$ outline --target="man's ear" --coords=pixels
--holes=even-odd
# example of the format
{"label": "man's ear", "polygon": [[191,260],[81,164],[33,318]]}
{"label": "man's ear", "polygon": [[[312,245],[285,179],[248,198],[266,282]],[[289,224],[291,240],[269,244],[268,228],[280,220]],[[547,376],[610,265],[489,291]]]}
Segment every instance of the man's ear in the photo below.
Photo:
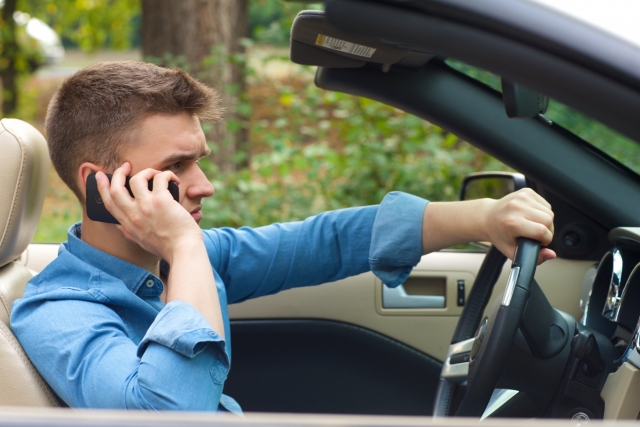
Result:
{"label": "man's ear", "polygon": [[77,178],[78,180],[78,185],[83,195],[83,199],[86,200],[86,183],[88,175],[96,172],[101,171],[105,172],[103,167],[97,165],[89,162],[85,162],[79,166]]}

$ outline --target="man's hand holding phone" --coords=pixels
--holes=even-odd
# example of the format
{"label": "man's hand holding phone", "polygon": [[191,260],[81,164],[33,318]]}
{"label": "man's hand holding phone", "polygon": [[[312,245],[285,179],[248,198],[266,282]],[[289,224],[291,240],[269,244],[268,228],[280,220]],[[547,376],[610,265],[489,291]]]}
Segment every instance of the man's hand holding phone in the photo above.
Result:
{"label": "man's hand holding phone", "polygon": [[[87,176],[86,185],[86,210],[88,218],[93,221],[114,224],[120,224],[118,220],[108,211],[103,202],[97,186],[96,173],[91,173]],[[168,189],[176,202],[179,202],[179,188],[177,183],[171,180],[169,183]],[[130,178],[129,176],[126,177],[125,186],[133,198],[134,196],[129,184]],[[148,182],[148,190],[153,191],[153,179]],[[112,178],[112,174],[106,174],[106,175],[110,182]]]}
{"label": "man's hand holding phone", "polygon": [[[114,171],[111,182],[103,172],[96,173],[96,180],[99,193],[103,204],[119,223],[118,227],[123,233],[126,238],[138,244],[145,250],[166,260],[171,263],[173,253],[181,247],[202,241],[202,234],[200,228],[188,211],[175,201],[171,193],[167,190],[170,182],[175,182],[179,184],[179,179],[173,172],[150,169],[146,169],[138,173],[129,179],[129,185],[133,198],[125,185],[128,175],[131,171],[131,165],[127,162]],[[153,179],[153,189],[149,191],[149,183]]]}

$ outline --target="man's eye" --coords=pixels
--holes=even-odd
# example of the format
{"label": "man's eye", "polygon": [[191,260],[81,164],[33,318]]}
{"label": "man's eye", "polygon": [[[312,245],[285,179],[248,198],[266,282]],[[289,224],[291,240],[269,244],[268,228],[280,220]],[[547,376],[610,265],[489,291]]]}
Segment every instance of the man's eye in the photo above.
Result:
{"label": "man's eye", "polygon": [[175,163],[170,165],[165,169],[169,170],[174,171],[178,170],[182,168],[183,164],[182,162],[177,162]]}

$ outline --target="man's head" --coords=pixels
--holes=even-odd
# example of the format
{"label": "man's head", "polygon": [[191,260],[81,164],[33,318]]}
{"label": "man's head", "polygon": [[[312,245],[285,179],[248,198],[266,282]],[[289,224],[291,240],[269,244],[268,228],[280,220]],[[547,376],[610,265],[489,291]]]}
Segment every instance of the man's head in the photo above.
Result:
{"label": "man's head", "polygon": [[56,170],[62,179],[74,192],[80,201],[84,203],[84,189],[79,186],[78,172],[81,165],[87,162],[98,165],[110,172],[122,164],[124,152],[134,147],[145,122],[152,116],[178,116],[189,115],[195,120],[212,121],[219,120],[223,111],[220,106],[220,99],[217,92],[194,79],[182,70],[162,68],[148,63],[127,61],[98,63],[81,70],[64,82],[49,105],[45,126],[51,159]]}

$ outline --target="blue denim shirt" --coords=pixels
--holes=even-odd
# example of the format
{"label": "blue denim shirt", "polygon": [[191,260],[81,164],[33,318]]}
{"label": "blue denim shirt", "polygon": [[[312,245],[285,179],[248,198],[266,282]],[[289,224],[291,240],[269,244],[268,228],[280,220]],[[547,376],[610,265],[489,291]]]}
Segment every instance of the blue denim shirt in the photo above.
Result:
{"label": "blue denim shirt", "polygon": [[180,301],[172,301],[165,305],[160,299],[163,282],[148,271],[96,249],[81,240],[81,224],[70,227],[67,243],[61,245],[59,256],[28,283],[23,297],[13,304],[11,323],[14,332],[38,371],[61,399],[71,407],[168,410],[227,410],[241,414],[240,405],[221,392],[231,363],[231,341],[227,304],[274,293],[290,288],[330,282],[372,269],[382,281],[392,286],[402,283],[421,256],[422,215],[427,201],[402,193],[389,193],[379,206],[348,209],[324,213],[300,222],[277,224],[259,228],[215,229],[203,231],[205,244],[214,274],[221,305],[226,342],[191,305]]}

